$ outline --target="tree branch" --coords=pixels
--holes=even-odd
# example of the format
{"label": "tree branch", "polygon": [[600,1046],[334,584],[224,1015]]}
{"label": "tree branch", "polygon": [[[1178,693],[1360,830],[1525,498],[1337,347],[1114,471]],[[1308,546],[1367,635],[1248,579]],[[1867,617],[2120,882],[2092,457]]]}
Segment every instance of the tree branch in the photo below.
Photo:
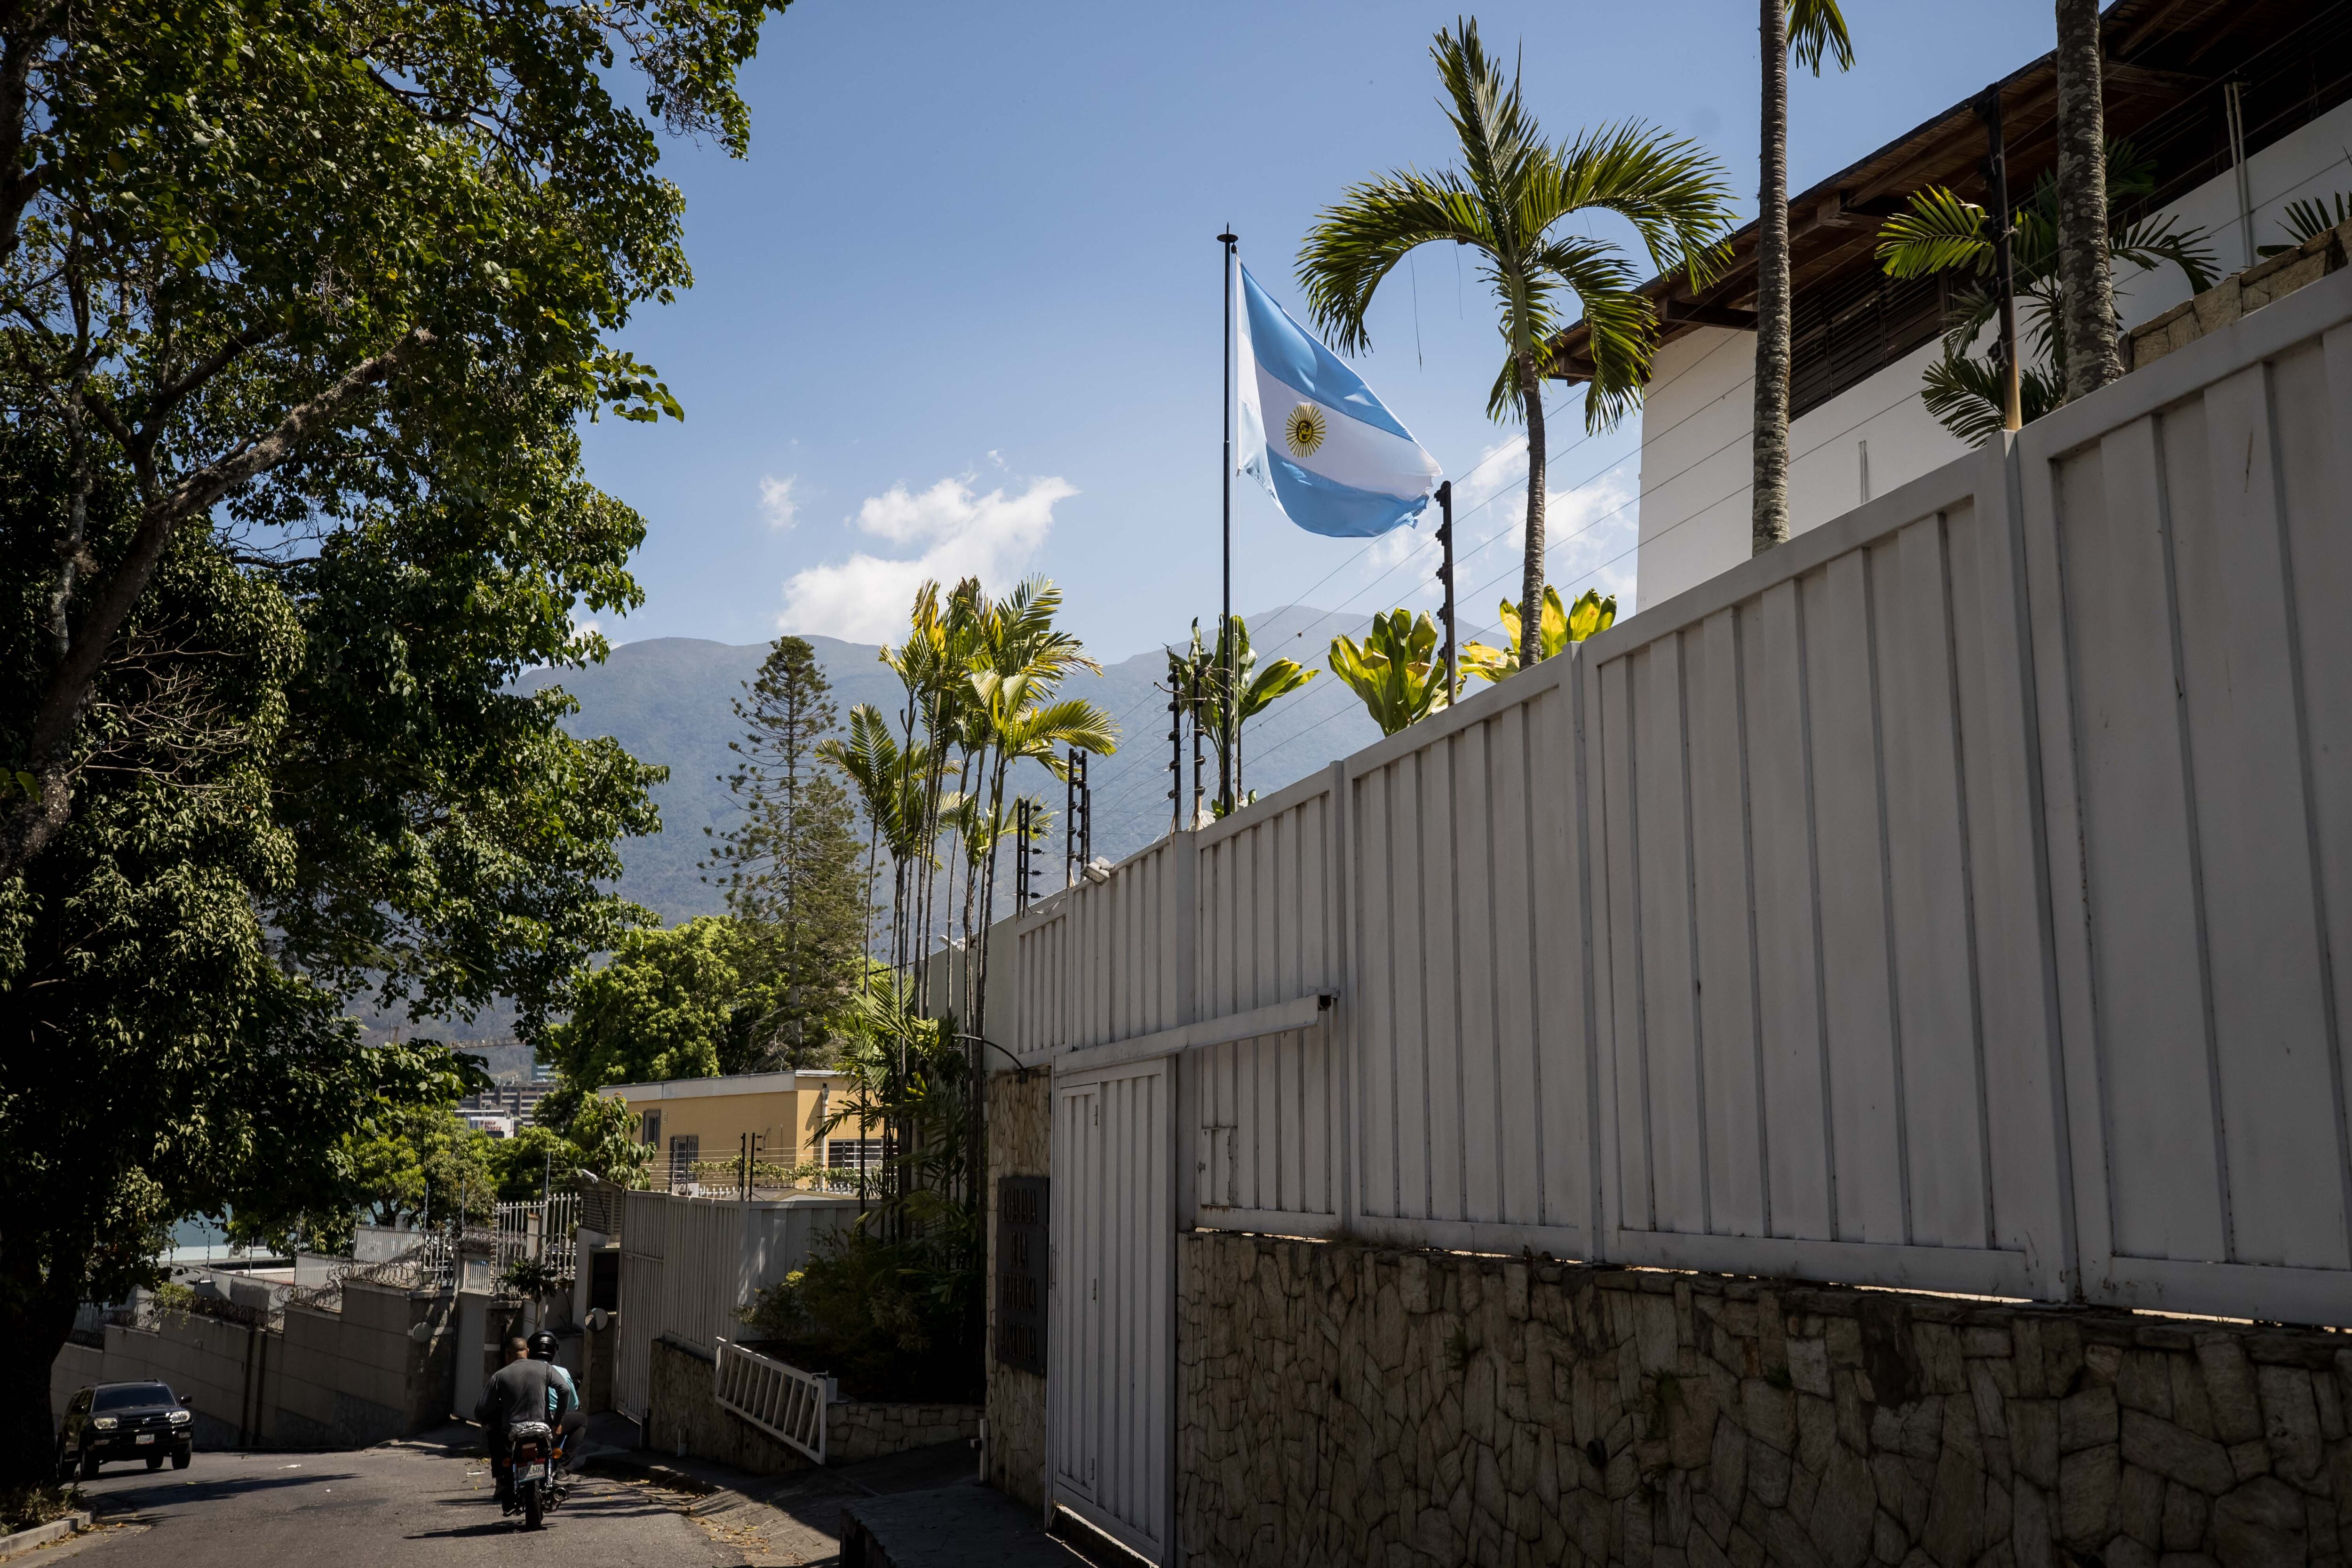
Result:
{"label": "tree branch", "polygon": [[184,374],[157,388],[148,404],[144,424],[149,429],[158,426],[175,405],[218,374],[241,354],[268,342],[277,334],[277,328],[257,323],[235,335],[216,352],[195,362]]}
{"label": "tree branch", "polygon": [[289,412],[268,435],[188,475],[144,508],[129,548],[109,579],[90,599],[68,652],[52,673],[30,735],[26,761],[39,782],[35,796],[14,806],[0,835],[0,877],[15,873],[29,862],[69,817],[69,745],[115,637],[145,592],[166,548],[183,521],[204,513],[229,491],[277,466],[341,411],[393,374],[407,356],[435,342],[434,333],[416,327],[391,350],[362,362],[312,398]]}

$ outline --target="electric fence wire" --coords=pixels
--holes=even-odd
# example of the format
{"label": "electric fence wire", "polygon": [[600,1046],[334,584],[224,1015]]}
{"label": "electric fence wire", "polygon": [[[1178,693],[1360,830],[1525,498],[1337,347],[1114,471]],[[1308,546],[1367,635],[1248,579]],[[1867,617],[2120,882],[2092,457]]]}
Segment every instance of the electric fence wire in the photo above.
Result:
{"label": "electric fence wire", "polygon": [[[1751,480],[1745,478],[1722,495],[1650,536],[1648,541],[1637,540],[1633,544],[1569,579],[1563,586],[1575,587],[1638,552],[1643,543],[1654,542],[1693,521],[1696,521],[1748,487]],[[1621,516],[1642,499],[1637,495],[1580,526],[1547,542],[1545,552],[1548,561],[1555,550]],[[1322,718],[1257,752],[1254,760],[1262,765],[1267,758],[1354,710],[1343,705]],[[1653,493],[1705,465],[1747,437],[1738,435],[1683,466],[1651,487]],[[1791,462],[1820,450],[1848,435],[1878,416],[1884,410],[1869,413],[1840,430],[1825,436],[1791,456]],[[1522,569],[1517,563],[1471,592],[1475,595],[1486,593]],[[1590,485],[1622,463],[1601,470],[1583,485]],[[1475,626],[1474,633],[1499,628],[1499,622]],[[1579,493],[1583,484],[1575,489],[1556,493],[1563,500]],[[1116,795],[1104,804],[1115,811],[1122,803]],[[1662,436],[1676,426],[1668,426]]]}
{"label": "electric fence wire", "polygon": [[[1131,806],[1145,786],[1157,782],[1161,770],[1154,769],[1150,773],[1130,775],[1130,779],[1107,793],[1101,803],[1103,808],[1114,813]],[[1745,341],[1737,335],[1727,335],[1712,348],[1649,390],[1652,395],[1664,391],[1684,377],[1697,371],[1711,361],[1727,347]],[[1568,489],[1550,492],[1547,501],[1555,499],[1564,500],[1579,493],[1640,456],[1638,449],[1612,460]],[[1352,593],[1332,614],[1341,614],[1357,603],[1394,573],[1396,567],[1413,561],[1420,552],[1409,552],[1377,577]],[[1546,552],[1547,560],[1559,546],[1622,513],[1639,500],[1637,496],[1576,530],[1547,543]],[[1715,458],[1744,437],[1737,434],[1722,445],[1661,479],[1651,489],[1662,489]],[[1643,444],[1664,437],[1714,406],[1714,401],[1700,405],[1668,425],[1654,432],[1644,428]],[[1302,594],[1296,602],[1304,603],[1320,587],[1359,560],[1379,542],[1370,541]],[[1523,494],[1526,486],[1523,481],[1496,492],[1457,516],[1456,524],[1497,501]],[[1350,710],[1341,707],[1322,720],[1276,742],[1255,760],[1260,760]],[[1456,567],[1498,542],[1511,537],[1513,530],[1507,528],[1498,531],[1456,558]],[[1463,476],[1464,480],[1493,460],[1512,454],[1513,448],[1507,446],[1489,454]],[[1588,431],[1562,448],[1556,456],[1564,458],[1595,438],[1594,433]],[[1864,420],[1825,438],[1795,456],[1804,456],[1847,433],[1867,420]],[[1515,565],[1473,593],[1483,593],[1521,568]],[[1150,704],[1152,700],[1148,698],[1129,710],[1129,717]],[[1499,622],[1474,628],[1479,631],[1491,630]],[[1605,566],[1623,558],[1622,554],[1601,564]],[[1680,524],[1660,531],[1660,536]],[[1554,411],[1547,409],[1547,418]]]}
{"label": "electric fence wire", "polygon": [[[1697,521],[1748,487],[1746,480],[1676,522],[1651,534],[1649,541],[1637,540],[1635,543],[1568,580],[1564,586],[1571,588],[1592,578],[1609,567],[1637,552],[1644,542],[1652,542],[1690,522]],[[1636,497],[1545,546],[1547,560],[1553,551],[1622,512],[1641,498]],[[1350,710],[1343,706],[1319,721],[1271,745],[1258,754],[1258,761],[1262,765],[1265,758]],[[1791,462],[1837,440],[1877,416],[1876,411],[1792,455]],[[1727,443],[1661,480],[1662,485],[1688,473],[1727,448],[1732,443]],[[1484,594],[1508,578],[1521,568],[1514,565],[1473,592]],[[1498,629],[1500,621],[1474,628],[1478,631]]]}
{"label": "electric fence wire", "polygon": [[[1369,540],[1293,600],[1294,604],[1307,605],[1321,587],[1368,554],[1380,541]],[[1705,353],[1648,390],[1654,395],[1670,388],[1675,382],[1703,367],[1726,347],[1743,340],[1729,334]],[[1357,590],[1333,614],[1343,612],[1395,573],[1396,568],[1413,561],[1421,552],[1409,552],[1379,576]],[[1456,525],[1496,502],[1523,492],[1524,482],[1500,490],[1462,512],[1455,519]],[[1459,486],[1493,462],[1514,455],[1514,448],[1507,444],[1490,452],[1454,481]],[[1157,707],[1156,696],[1146,696],[1112,721],[1112,728],[1122,732],[1127,721],[1148,707]],[[1620,458],[1560,494],[1566,496],[1639,456],[1638,450]],[[1488,536],[1457,559],[1457,565],[1512,533],[1507,528]],[[1563,458],[1598,437],[1589,429],[1553,456]],[[1708,406],[1703,405],[1657,432],[1655,437],[1668,435]],[[1563,397],[1558,408],[1546,408],[1547,419],[1564,408],[1570,397]],[[1165,690],[1154,684],[1155,695]]]}

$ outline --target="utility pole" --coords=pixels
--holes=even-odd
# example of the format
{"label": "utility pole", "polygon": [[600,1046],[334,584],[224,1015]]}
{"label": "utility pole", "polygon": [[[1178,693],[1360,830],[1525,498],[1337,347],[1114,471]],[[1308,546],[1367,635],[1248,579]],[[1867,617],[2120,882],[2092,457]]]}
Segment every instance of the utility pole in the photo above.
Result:
{"label": "utility pole", "polygon": [[1975,108],[1987,131],[1988,153],[1983,168],[1989,186],[1989,204],[1992,217],[2003,392],[2003,429],[2012,432],[2021,428],[2021,369],[2018,351],[2014,300],[2015,289],[2013,254],[2014,216],[2009,196],[2000,90],[1997,83],[1981,94]]}
{"label": "utility pole", "polygon": [[1454,701],[1459,687],[1452,487],[1450,479],[1441,484],[1436,492],[1443,517],[1436,535],[1443,550],[1443,561],[1437,574],[1444,588],[1442,616],[1446,706]]}
{"label": "utility pole", "polygon": [[1223,584],[1220,650],[1224,667],[1218,718],[1221,738],[1226,742],[1220,746],[1220,796],[1229,812],[1235,806],[1234,763],[1237,759],[1235,718],[1235,645],[1232,634],[1232,511],[1234,426],[1235,408],[1234,382],[1234,275],[1237,265],[1237,236],[1228,230],[1216,237],[1223,248],[1224,296],[1223,373]]}

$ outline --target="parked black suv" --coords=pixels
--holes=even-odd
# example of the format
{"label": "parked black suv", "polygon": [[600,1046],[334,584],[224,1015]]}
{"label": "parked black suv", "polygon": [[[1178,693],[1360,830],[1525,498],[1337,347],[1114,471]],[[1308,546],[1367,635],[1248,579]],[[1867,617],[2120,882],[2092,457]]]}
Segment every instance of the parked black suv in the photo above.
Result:
{"label": "parked black suv", "polygon": [[160,1469],[167,1456],[175,1468],[186,1468],[192,1458],[191,1427],[194,1415],[166,1384],[157,1382],[100,1384],[79,1390],[68,1405],[58,1439],[58,1473],[62,1479],[77,1471],[84,1480],[96,1475],[103,1461],[145,1459],[149,1470]]}

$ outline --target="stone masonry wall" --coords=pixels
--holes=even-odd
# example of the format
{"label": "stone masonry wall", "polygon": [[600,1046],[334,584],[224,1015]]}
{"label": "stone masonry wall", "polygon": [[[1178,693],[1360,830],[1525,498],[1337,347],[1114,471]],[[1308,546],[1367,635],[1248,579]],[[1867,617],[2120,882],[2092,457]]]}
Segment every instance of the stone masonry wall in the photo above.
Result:
{"label": "stone masonry wall", "polygon": [[2338,1563],[2352,1510],[2352,1337],[2330,1331],[1660,1272],[1195,1232],[1180,1239],[1178,1533],[1191,1561],[1232,1564],[1630,1563],[1665,1568],[2254,1568],[2254,1564]]}
{"label": "stone masonry wall", "polygon": [[[772,1475],[816,1468],[805,1455],[719,1405],[714,1396],[712,1359],[698,1350],[663,1339],[652,1343],[649,1368],[649,1409],[644,1435],[645,1447],[659,1453],[688,1453],[757,1475]],[[969,1441],[977,1436],[981,1408],[970,1405],[844,1402],[828,1405],[825,1448],[828,1465],[838,1466],[942,1442]]]}
{"label": "stone masonry wall", "polygon": [[[1045,1379],[998,1364],[991,1349],[988,1359],[986,1470],[987,1483],[1034,1507],[1043,1507],[1045,1467]],[[995,1217],[997,1178],[1002,1175],[1046,1175],[1050,1173],[1050,1080],[1043,1072],[1030,1074],[1026,1081],[1009,1070],[992,1074],[988,1087],[989,1167],[988,1194],[989,1342],[994,1344],[995,1313],[994,1282],[998,1239]]]}

